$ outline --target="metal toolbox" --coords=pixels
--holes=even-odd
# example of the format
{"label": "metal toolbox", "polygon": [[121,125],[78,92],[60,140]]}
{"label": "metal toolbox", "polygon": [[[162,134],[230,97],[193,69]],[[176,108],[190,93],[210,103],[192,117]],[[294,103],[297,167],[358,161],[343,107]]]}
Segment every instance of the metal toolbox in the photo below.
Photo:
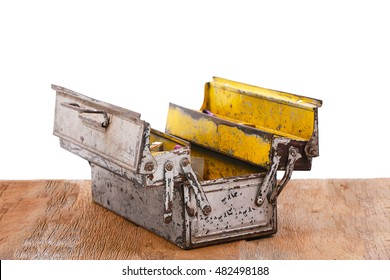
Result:
{"label": "metal toolbox", "polygon": [[[317,146],[318,140],[317,113],[313,114],[313,134],[306,140],[266,135],[270,147],[264,163],[254,162],[248,158],[243,158],[233,150],[227,151],[190,137],[184,137],[174,131],[178,137],[152,129],[149,124],[141,119],[138,113],[96,100],[62,87],[51,85],[56,92],[54,135],[59,136],[61,147],[87,160],[91,164],[92,184],[92,196],[94,201],[140,226],[153,232],[181,247],[187,249],[241,239],[250,239],[275,233],[277,229],[276,198],[291,176],[292,170],[301,157],[306,160],[300,169],[309,169],[309,160],[312,155],[310,148],[318,150]],[[238,127],[247,134],[246,128],[258,130],[257,134],[263,136],[257,128],[250,125],[238,124],[230,119],[218,117],[204,105],[199,119],[204,117],[229,123],[232,128]],[[172,113],[178,106],[170,105],[167,123],[167,131],[173,131],[172,121],[176,119]],[[284,165],[287,169],[285,177],[277,184],[275,172]],[[207,127],[201,128],[199,123],[194,129],[200,129],[199,138],[205,137],[210,132]],[[187,119],[182,119],[183,126],[192,125]],[[306,146],[300,146],[300,141],[306,141]],[[206,84],[206,91],[211,88],[211,84]],[[301,155],[304,148],[310,151]],[[252,152],[259,147],[253,146]]]}

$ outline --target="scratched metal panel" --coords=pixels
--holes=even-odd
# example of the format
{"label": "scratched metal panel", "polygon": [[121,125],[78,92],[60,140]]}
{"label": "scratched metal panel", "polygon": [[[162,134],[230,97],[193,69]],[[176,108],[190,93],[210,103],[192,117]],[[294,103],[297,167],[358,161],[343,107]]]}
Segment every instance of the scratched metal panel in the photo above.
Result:
{"label": "scratched metal panel", "polygon": [[142,185],[144,179],[142,175],[131,172],[124,168],[119,166],[112,162],[97,156],[93,153],[85,149],[82,149],[78,146],[64,139],[60,139],[60,146],[66,150],[87,160],[88,161],[108,170],[131,181],[135,181]]}
{"label": "scratched metal panel", "polygon": [[227,238],[232,239],[237,238],[244,239],[248,236],[257,236],[268,235],[276,232],[276,204],[265,203],[260,206],[256,205],[254,198],[265,176],[257,175],[252,175],[235,178],[202,182],[203,189],[210,203],[213,210],[209,215],[205,215],[199,210],[195,218],[190,219],[191,227],[191,244],[201,244],[220,241]]}
{"label": "scratched metal panel", "polygon": [[164,194],[165,190],[163,186],[151,188],[146,188],[141,184],[126,179],[96,165],[91,164],[92,182],[92,197],[95,202],[138,225],[184,248],[185,232],[185,223],[183,217],[184,208],[182,190],[178,187],[174,189],[174,193],[172,219],[172,223],[165,223],[163,219],[164,205]]}
{"label": "scratched metal panel", "polygon": [[97,159],[91,158],[87,160],[100,164],[104,161],[109,161],[120,167],[130,171],[136,172],[138,171],[144,146],[144,131],[148,125],[143,121],[139,119],[140,115],[134,112],[105,103],[85,96],[70,90],[56,86],[51,86],[56,92],[55,118],[54,123],[54,135],[59,137],[94,155]]}
{"label": "scratched metal panel", "polygon": [[[259,166],[268,170],[272,164],[271,159],[271,150],[274,139],[279,139],[273,135],[275,134],[264,131],[255,128],[205,114],[199,111],[193,110],[174,104],[170,103],[168,113],[166,128],[166,132],[201,146],[224,154]],[[288,145],[280,146],[282,158],[281,158],[278,170],[284,170],[288,159],[288,150],[290,146],[297,147],[302,156],[295,164],[294,170],[310,170],[312,161],[305,151],[308,141],[295,140],[291,139]]]}
{"label": "scratched metal panel", "polygon": [[92,176],[92,197],[95,202],[119,215],[144,228],[166,239],[184,249],[188,249],[248,238],[248,239],[270,235],[276,232],[277,221],[276,214],[276,204],[264,204],[260,207],[255,205],[254,198],[264,176],[260,174],[244,176],[238,178],[204,181],[202,186],[207,194],[212,210],[211,216],[205,216],[196,204],[194,194],[185,184],[176,184],[173,193],[172,220],[169,224],[163,220],[165,190],[163,186],[151,188],[144,188],[141,184],[124,178],[96,165],[91,164]]}
{"label": "scratched metal panel", "polygon": [[311,158],[319,155],[318,140],[318,108],[322,106],[322,101],[316,99],[259,87],[220,78],[214,77],[213,81],[205,84],[204,99],[200,110],[192,110],[173,104],[169,105],[168,114],[165,131],[188,141],[253,164],[269,169],[272,164],[272,148],[274,140],[280,138],[287,138],[291,140],[289,143],[278,148],[283,153],[278,170],[284,170],[287,164],[288,152],[291,146],[298,149],[301,156],[293,166],[294,170],[311,170]]}

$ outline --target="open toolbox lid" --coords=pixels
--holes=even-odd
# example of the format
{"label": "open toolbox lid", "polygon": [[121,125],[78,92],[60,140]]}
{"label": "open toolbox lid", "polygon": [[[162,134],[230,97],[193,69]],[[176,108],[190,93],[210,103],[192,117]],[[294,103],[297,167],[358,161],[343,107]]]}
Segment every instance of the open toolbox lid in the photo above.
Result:
{"label": "open toolbox lid", "polygon": [[104,167],[125,177],[129,170],[135,173],[146,174],[150,174],[156,171],[157,165],[149,149],[149,141],[150,125],[140,119],[140,114],[129,110],[96,100],[60,86],[52,85],[52,87],[56,92],[55,116],[53,133],[60,138],[60,142],[62,147],[100,166]]}
{"label": "open toolbox lid", "polygon": [[170,103],[166,125],[166,132],[191,142],[268,169],[275,163],[274,156],[276,152],[280,158],[277,170],[286,170],[291,146],[295,148],[300,155],[293,166],[294,170],[311,170],[311,158],[319,155],[318,142],[318,115],[317,108],[322,105],[322,101],[315,99],[259,87],[215,77],[212,82],[206,83],[203,104],[200,110],[192,110]]}

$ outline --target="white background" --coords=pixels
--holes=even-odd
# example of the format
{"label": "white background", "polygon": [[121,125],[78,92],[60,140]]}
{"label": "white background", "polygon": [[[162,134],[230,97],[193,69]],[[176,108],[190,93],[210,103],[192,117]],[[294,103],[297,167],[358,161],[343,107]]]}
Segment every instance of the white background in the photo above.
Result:
{"label": "white background", "polygon": [[388,143],[390,50],[389,33],[390,24],[389,7],[386,1],[259,1],[75,1],[0,1],[0,134],[0,179],[81,179],[90,177],[90,169],[86,161],[60,148],[57,138],[52,135],[55,93],[49,86],[56,84],[107,102],[139,112],[155,128],[163,131],[169,101],[194,109],[200,108],[203,98],[203,87],[214,75],[260,86],[322,99],[325,104],[319,110],[320,140],[320,157],[314,159],[312,172],[295,172],[292,178],[357,178],[388,177],[390,152]]}

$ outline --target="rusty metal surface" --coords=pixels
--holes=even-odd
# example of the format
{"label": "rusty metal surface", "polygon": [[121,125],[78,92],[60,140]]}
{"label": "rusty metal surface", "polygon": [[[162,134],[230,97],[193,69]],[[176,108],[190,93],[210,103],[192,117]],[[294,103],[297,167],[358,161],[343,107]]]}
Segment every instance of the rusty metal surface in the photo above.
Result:
{"label": "rusty metal surface", "polygon": [[[270,159],[273,142],[277,139],[283,137],[276,137],[272,134],[252,127],[212,116],[204,114],[203,112],[190,109],[174,104],[170,103],[169,106],[166,132],[177,136],[208,149],[209,149],[258,165],[262,168],[269,169],[272,163]],[[295,164],[294,170],[306,171],[311,169],[312,163],[312,158],[307,156],[305,151],[308,141],[290,139],[289,144],[281,148],[281,154],[280,163],[277,170],[284,170],[288,161],[288,150],[290,146],[296,147],[302,156]],[[180,117],[183,117],[183,122],[187,121],[192,124],[193,130],[190,135],[183,130],[179,130],[174,126],[170,125],[172,118],[176,118],[175,111],[180,113]],[[243,135],[248,138],[252,138],[251,145],[242,141],[240,146],[235,147],[228,139],[233,138],[241,139]],[[251,161],[254,153],[259,158],[264,157],[265,161]],[[231,133],[232,136],[226,137],[227,133],[221,133],[223,127],[230,131],[236,131]],[[206,119],[208,124],[212,124],[212,128],[205,129],[203,126]],[[209,134],[210,141],[202,141],[204,134]],[[315,136],[311,142],[317,141]],[[245,145],[249,145],[249,147],[244,148]],[[240,156],[235,156],[234,153],[238,154]]]}
{"label": "rusty metal surface", "polygon": [[249,126],[243,125],[211,115],[206,114],[201,111],[192,110],[175,104],[170,103],[168,113],[165,131],[169,133],[196,144],[204,147],[247,162],[258,165],[263,168],[268,168],[270,164],[269,156],[273,135],[259,130]]}
{"label": "rusty metal surface", "polygon": [[273,142],[280,138],[287,138],[291,140],[281,152],[279,170],[283,170],[287,167],[289,149],[290,145],[297,148],[302,157],[297,160],[293,170],[311,170],[311,158],[319,155],[318,138],[318,108],[322,106],[322,101],[316,99],[279,91],[263,88],[216,77],[214,77],[213,81],[206,83],[205,87],[203,104],[199,110],[192,110],[173,104],[169,105],[168,115],[166,125],[166,132],[202,146],[251,163],[269,169],[272,164],[271,158]]}
{"label": "rusty metal surface", "polygon": [[212,211],[207,215],[198,205],[195,193],[188,184],[176,184],[172,192],[173,196],[170,206],[169,216],[163,215],[165,208],[166,190],[164,186],[148,188],[138,183],[126,179],[96,165],[92,164],[92,197],[95,202],[140,226],[153,232],[158,235],[163,237],[184,249],[188,249],[236,240],[270,235],[276,233],[276,205],[267,202],[259,208],[254,202],[255,194],[263,179],[261,174],[206,181],[202,182],[202,188],[212,207]]}
{"label": "rusty metal surface", "polygon": [[[107,161],[114,164],[122,169],[138,173],[150,173],[154,171],[155,164],[149,150],[145,148],[150,128],[149,124],[141,120],[139,114],[122,108],[93,99],[68,89],[56,86],[51,87],[56,90],[56,98],[54,128],[53,134],[81,149],[87,151],[92,156],[87,159],[97,164]],[[87,117],[85,112],[103,112],[102,114],[108,118],[102,118],[99,126],[99,122],[89,116]],[[146,164],[152,164],[154,169],[145,170]],[[87,115],[97,115],[91,114],[87,113]],[[85,118],[89,118],[88,122]]]}
{"label": "rusty metal surface", "polygon": [[[290,178],[293,170],[310,170],[312,157],[318,154],[318,136],[317,111],[315,115],[314,132],[310,139],[304,139],[300,136],[289,138],[280,135],[291,135],[284,131],[276,135],[270,130],[262,130],[248,123],[233,122],[226,118],[221,118],[206,110],[206,113],[191,110],[175,105],[169,105],[180,115],[168,116],[167,129],[170,133],[169,124],[175,123],[175,136],[152,129],[148,123],[140,119],[140,114],[106,103],[93,99],[62,87],[52,86],[56,93],[56,105],[54,127],[54,134],[59,137],[61,147],[87,160],[91,164],[92,187],[92,197],[95,202],[183,248],[188,249],[241,239],[254,238],[274,234],[277,230],[276,199]],[[181,123],[186,125],[193,124],[192,131],[201,138],[217,143],[217,147],[189,139],[176,132]],[[297,105],[299,109],[316,109],[317,103],[308,99],[304,99],[306,103]],[[290,95],[280,94],[283,106],[291,106]],[[285,175],[277,185],[276,170],[285,170]],[[209,125],[217,127],[217,135],[212,135]],[[262,163],[251,161],[258,152]],[[237,157],[241,149],[249,158]],[[302,118],[310,123],[311,112]],[[195,121],[188,124],[183,116]]]}
{"label": "rusty metal surface", "polygon": [[[190,221],[191,235],[191,241],[194,246],[199,246],[232,240],[241,239],[247,239],[276,233],[277,228],[276,209],[276,204],[266,202],[260,206],[256,205],[255,200],[255,196],[258,189],[262,183],[264,175],[257,174],[233,178],[213,180],[203,182],[202,186],[207,197],[212,203],[213,210],[209,215],[205,215],[199,210]],[[194,205],[193,199],[190,204]]]}

